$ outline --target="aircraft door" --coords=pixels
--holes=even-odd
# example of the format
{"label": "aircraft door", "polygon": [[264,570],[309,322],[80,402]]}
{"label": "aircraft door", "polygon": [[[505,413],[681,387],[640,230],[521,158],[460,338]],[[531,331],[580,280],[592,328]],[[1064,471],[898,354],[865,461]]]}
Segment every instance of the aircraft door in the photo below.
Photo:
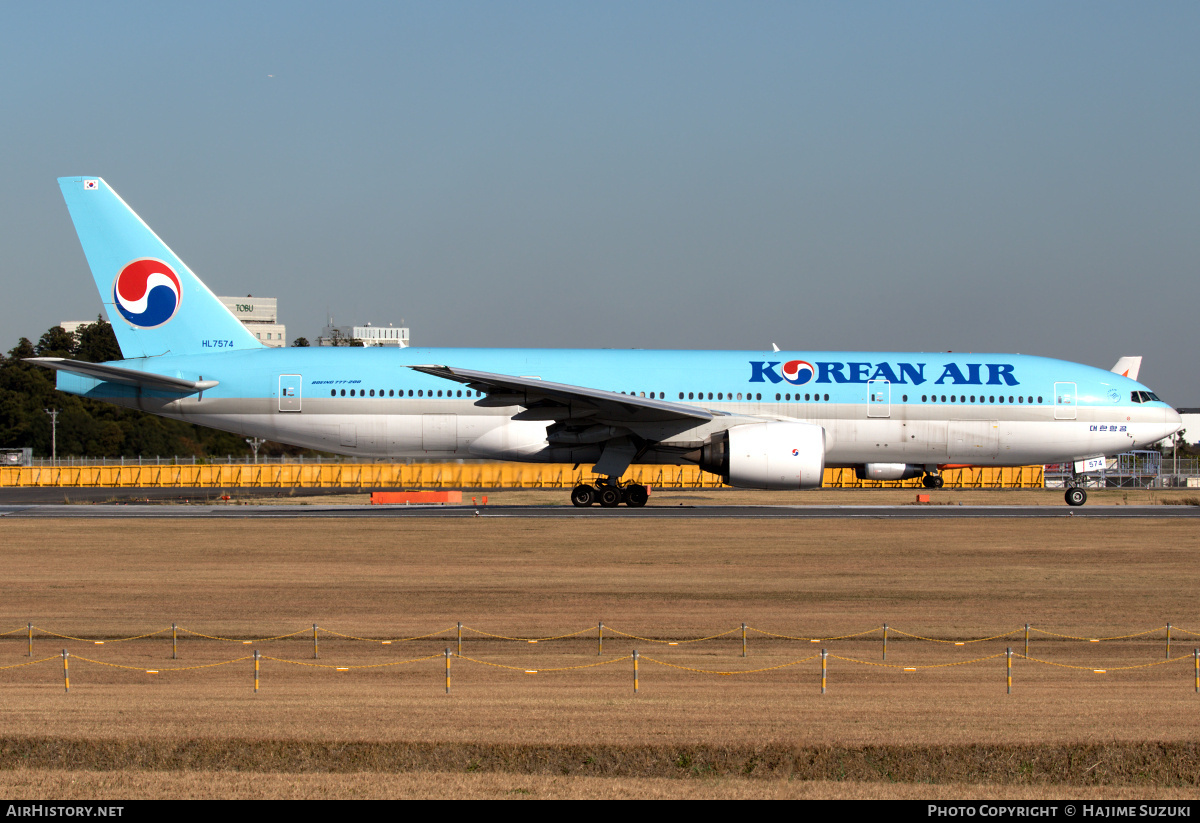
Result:
{"label": "aircraft door", "polygon": [[302,375],[279,375],[278,382],[278,411],[283,412],[301,412],[301,397]]}
{"label": "aircraft door", "polygon": [[1054,387],[1054,415],[1056,419],[1072,420],[1076,419],[1077,387],[1075,382],[1055,382]]}
{"label": "aircraft door", "polygon": [[890,402],[891,392],[890,381],[883,379],[877,379],[867,381],[868,398],[867,409],[868,417],[877,418],[890,418]]}

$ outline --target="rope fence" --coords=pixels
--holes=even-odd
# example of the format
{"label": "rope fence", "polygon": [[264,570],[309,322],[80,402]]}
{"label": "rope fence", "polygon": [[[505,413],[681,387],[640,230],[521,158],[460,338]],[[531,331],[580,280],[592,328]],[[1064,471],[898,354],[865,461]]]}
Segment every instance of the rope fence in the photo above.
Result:
{"label": "rope fence", "polygon": [[743,623],[730,629],[693,637],[640,634],[626,631],[600,622],[593,626],[551,635],[509,635],[459,623],[454,626],[413,635],[386,637],[371,637],[338,631],[315,624],[295,631],[265,636],[231,637],[199,631],[175,624],[133,635],[116,637],[99,635],[91,637],[67,634],[32,624],[0,632],[0,639],[25,631],[32,652],[32,642],[35,635],[100,645],[142,640],[170,633],[175,644],[179,634],[205,640],[248,645],[286,640],[310,634],[315,640],[319,634],[343,640],[386,645],[453,636],[458,642],[460,655],[464,632],[486,639],[533,644],[576,639],[594,631],[598,645],[602,644],[606,630],[610,636],[663,645],[678,646],[714,641],[741,632],[744,652],[750,634],[771,639],[815,644],[868,639],[878,633],[886,656],[886,645],[889,635],[935,644],[962,646],[1016,637],[1025,634],[1026,652],[1034,634],[1050,638],[1091,643],[1109,642],[1147,638],[1161,631],[1168,657],[1173,633],[1200,638],[1200,632],[1170,624],[1124,634],[1100,636],[1077,635],[1040,628],[1029,624],[1006,631],[977,637],[937,637],[903,630],[887,624],[858,631],[826,635],[798,635],[768,630]]}
{"label": "rope fence", "polygon": [[[695,637],[655,637],[616,629],[601,622],[592,627],[545,636],[506,635],[458,623],[452,627],[416,635],[388,638],[367,637],[325,629],[316,624],[296,631],[247,639],[211,634],[175,625],[131,636],[91,638],[52,631],[30,624],[0,633],[0,638],[26,631],[28,660],[0,666],[0,672],[61,659],[64,690],[70,692],[69,662],[72,656],[80,663],[123,671],[157,675],[217,668],[253,660],[255,693],[260,689],[263,662],[337,672],[392,668],[444,659],[445,690],[449,694],[451,660],[528,675],[566,673],[631,662],[635,693],[639,691],[640,661],[695,675],[725,677],[760,674],[792,668],[820,660],[821,694],[827,693],[830,662],[908,673],[953,667],[984,665],[1005,657],[1006,690],[1013,693],[1013,661],[1065,670],[1103,674],[1141,670],[1192,660],[1192,689],[1200,695],[1200,648],[1172,656],[1171,632],[1197,637],[1200,633],[1170,625],[1122,634],[1094,637],[1057,632],[1028,625],[988,636],[957,639],[907,632],[887,625],[821,638],[770,631],[742,624],[731,629]],[[774,641],[827,644],[836,641],[868,642],[877,633],[881,642],[881,659],[873,660],[830,653],[828,649],[770,665],[744,669],[711,669],[638,654],[637,648],[595,662],[570,665],[514,665],[463,654],[463,633],[490,641],[530,644],[588,640],[585,636],[594,630],[597,654],[602,658],[605,628],[610,636],[665,647],[692,645],[730,637],[740,631],[742,659],[749,656],[749,633]],[[65,648],[58,654],[33,660],[34,635],[96,646],[146,640],[171,633],[171,660],[179,660],[179,633],[198,641],[252,645],[295,640],[311,632],[312,661],[265,655],[256,648],[252,654],[192,665],[175,665],[153,668],[73,655]],[[1080,665],[1030,655],[1030,645],[1033,634],[1058,643],[1086,643],[1147,641],[1160,634],[1166,651],[1162,659],[1123,665]],[[386,645],[429,640],[457,640],[457,649],[383,662],[340,665],[312,662],[318,659],[320,635],[342,641]],[[973,656],[967,659],[908,665],[887,662],[888,632],[912,642],[960,646],[1024,636],[1024,653],[1008,648],[1001,652]]]}
{"label": "rope fence", "polygon": [[743,623],[730,629],[692,637],[641,634],[627,631],[600,622],[595,626],[549,635],[526,636],[505,634],[458,623],[454,626],[414,635],[386,637],[372,637],[337,631],[314,624],[299,630],[273,635],[246,637],[233,637],[207,633],[175,624],[129,636],[82,636],[63,633],[31,623],[0,633],[0,639],[24,631],[27,636],[27,656],[32,656],[34,635],[99,645],[144,640],[170,633],[173,649],[177,649],[180,634],[196,639],[245,645],[288,640],[311,634],[315,654],[320,634],[339,640],[388,645],[451,637],[457,641],[457,654],[462,657],[463,633],[486,639],[531,644],[580,639],[594,631],[598,654],[602,654],[606,629],[609,637],[668,646],[683,646],[714,641],[741,633],[742,657],[747,656],[749,636],[753,635],[777,641],[792,641],[811,644],[826,644],[838,641],[864,641],[877,634],[881,642],[882,659],[886,660],[888,636],[933,644],[964,646],[1024,636],[1024,656],[1029,658],[1029,648],[1035,634],[1060,641],[1076,641],[1090,644],[1145,639],[1161,632],[1165,655],[1169,659],[1173,633],[1200,638],[1199,632],[1170,624],[1116,635],[1092,636],[1063,633],[1026,624],[1022,627],[978,637],[939,637],[907,631],[885,624],[854,632],[821,636],[792,634],[768,630]]}

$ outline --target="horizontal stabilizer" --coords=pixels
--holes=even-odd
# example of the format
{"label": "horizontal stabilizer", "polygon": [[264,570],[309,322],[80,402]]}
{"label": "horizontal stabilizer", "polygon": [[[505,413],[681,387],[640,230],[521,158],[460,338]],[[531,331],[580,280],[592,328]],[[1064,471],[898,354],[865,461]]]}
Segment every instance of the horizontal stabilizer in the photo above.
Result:
{"label": "horizontal stabilizer", "polygon": [[26,358],[26,361],[43,367],[96,379],[127,385],[140,386],[173,392],[188,393],[204,391],[219,385],[217,380],[190,380],[185,378],[168,376],[126,368],[56,357]]}
{"label": "horizontal stabilizer", "polygon": [[1142,356],[1126,356],[1120,358],[1110,371],[1137,381],[1139,372],[1142,361]]}

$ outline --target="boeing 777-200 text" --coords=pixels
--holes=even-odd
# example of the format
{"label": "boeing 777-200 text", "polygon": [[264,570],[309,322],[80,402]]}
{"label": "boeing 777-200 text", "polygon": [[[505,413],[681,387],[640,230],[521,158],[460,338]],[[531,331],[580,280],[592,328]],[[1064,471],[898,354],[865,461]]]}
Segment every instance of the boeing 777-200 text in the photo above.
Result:
{"label": "boeing 777-200 text", "polygon": [[[891,480],[922,476],[926,487],[939,487],[946,466],[1009,466],[1056,462],[1084,469],[1089,461],[1152,444],[1179,430],[1181,417],[1136,379],[1139,358],[1125,358],[1111,371],[1054,359],[1008,354],[924,353],[368,348],[272,348],[263,346],[101,178],[69,177],[58,180],[124,360],[96,364],[57,358],[30,359],[56,371],[59,390],[241,434],[339,454],[383,458],[482,458],[512,461],[590,463],[601,480],[572,490],[574,505],[645,505],[648,489],[619,479],[633,463],[695,464],[733,486],[758,489],[801,489],[821,486],[825,467],[853,467],[864,478]],[[1065,497],[1074,506],[1087,500],[1084,490],[1071,482]]]}

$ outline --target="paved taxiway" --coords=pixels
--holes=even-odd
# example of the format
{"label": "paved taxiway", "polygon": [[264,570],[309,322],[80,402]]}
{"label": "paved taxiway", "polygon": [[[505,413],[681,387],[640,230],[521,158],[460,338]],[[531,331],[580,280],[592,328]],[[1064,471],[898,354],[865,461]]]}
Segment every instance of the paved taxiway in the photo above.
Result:
{"label": "paved taxiway", "polygon": [[429,518],[499,517],[508,518],[614,518],[687,519],[710,518],[771,519],[897,519],[1065,518],[1072,517],[1119,519],[1140,518],[1164,519],[1200,518],[1200,507],[1164,505],[1146,506],[1099,506],[1072,508],[1065,506],[726,506],[651,506],[639,509],[594,507],[587,509],[559,506],[389,506],[351,505],[199,505],[108,504],[102,505],[0,505],[0,517],[57,519],[72,518],[382,518],[412,517]]}

